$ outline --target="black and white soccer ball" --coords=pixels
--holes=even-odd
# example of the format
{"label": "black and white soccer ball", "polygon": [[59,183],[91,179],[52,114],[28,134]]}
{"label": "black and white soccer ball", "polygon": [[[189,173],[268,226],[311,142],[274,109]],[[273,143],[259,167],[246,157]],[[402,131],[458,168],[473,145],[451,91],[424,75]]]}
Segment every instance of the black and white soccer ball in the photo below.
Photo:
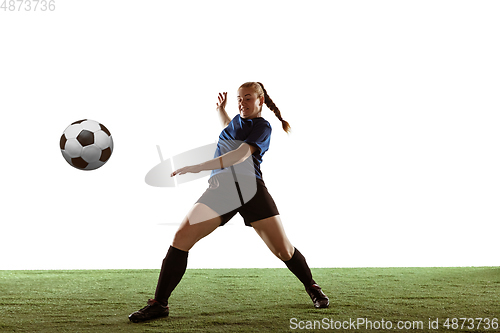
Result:
{"label": "black and white soccer ball", "polygon": [[109,159],[113,150],[113,140],[110,132],[105,126],[96,121],[88,119],[84,119],[75,122],[68,126],[64,131],[60,141],[60,148],[63,156],[70,165],[78,169],[85,170],[93,170],[98,168],[105,164]]}

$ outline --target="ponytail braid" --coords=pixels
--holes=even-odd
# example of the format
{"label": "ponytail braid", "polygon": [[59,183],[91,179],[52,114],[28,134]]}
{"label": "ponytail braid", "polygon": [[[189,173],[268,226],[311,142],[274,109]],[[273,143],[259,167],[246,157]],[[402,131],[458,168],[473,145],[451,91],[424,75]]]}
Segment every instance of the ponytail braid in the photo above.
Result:
{"label": "ponytail braid", "polygon": [[269,96],[262,83],[258,82],[257,83],[262,89],[264,96],[264,102],[269,109],[274,112],[277,118],[281,121],[283,129],[288,134],[291,130],[289,123],[282,118],[280,110],[278,108]]}

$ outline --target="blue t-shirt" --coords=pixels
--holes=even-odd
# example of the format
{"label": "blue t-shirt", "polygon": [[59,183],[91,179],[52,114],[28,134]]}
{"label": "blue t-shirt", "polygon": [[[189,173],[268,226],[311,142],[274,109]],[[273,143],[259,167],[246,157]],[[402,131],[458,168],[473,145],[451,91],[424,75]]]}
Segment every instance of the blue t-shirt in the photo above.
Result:
{"label": "blue t-shirt", "polygon": [[[262,173],[259,166],[262,162],[264,153],[269,149],[272,128],[268,121],[261,117],[250,119],[243,119],[238,113],[232,120],[224,130],[220,133],[216,151],[213,158],[216,158],[228,152],[236,149],[244,142],[258,148],[252,155],[252,158],[248,158],[245,162],[235,165],[236,172],[240,174],[255,175],[256,178],[262,179]],[[225,168],[212,170],[211,177],[217,174],[222,173],[231,172],[231,168]]]}

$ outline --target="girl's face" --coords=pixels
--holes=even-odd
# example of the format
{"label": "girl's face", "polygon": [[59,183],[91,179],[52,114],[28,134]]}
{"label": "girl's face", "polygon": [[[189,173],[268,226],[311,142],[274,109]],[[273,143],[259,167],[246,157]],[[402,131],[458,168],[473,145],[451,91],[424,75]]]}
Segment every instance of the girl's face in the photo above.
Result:
{"label": "girl's face", "polygon": [[258,97],[256,92],[251,88],[239,88],[237,98],[240,116],[245,119],[252,119],[261,116],[262,106],[264,102],[264,96]]}

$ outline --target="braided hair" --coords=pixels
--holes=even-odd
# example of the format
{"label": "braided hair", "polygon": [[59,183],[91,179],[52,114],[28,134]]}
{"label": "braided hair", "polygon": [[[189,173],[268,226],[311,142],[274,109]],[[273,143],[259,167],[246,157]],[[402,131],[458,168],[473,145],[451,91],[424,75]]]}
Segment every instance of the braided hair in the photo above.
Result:
{"label": "braided hair", "polygon": [[264,97],[264,102],[269,109],[274,112],[277,118],[281,121],[283,129],[285,132],[289,133],[291,130],[289,123],[282,118],[280,110],[278,108],[269,96],[262,83],[258,82],[247,82],[240,86],[240,88],[253,88],[259,97],[263,95]]}

